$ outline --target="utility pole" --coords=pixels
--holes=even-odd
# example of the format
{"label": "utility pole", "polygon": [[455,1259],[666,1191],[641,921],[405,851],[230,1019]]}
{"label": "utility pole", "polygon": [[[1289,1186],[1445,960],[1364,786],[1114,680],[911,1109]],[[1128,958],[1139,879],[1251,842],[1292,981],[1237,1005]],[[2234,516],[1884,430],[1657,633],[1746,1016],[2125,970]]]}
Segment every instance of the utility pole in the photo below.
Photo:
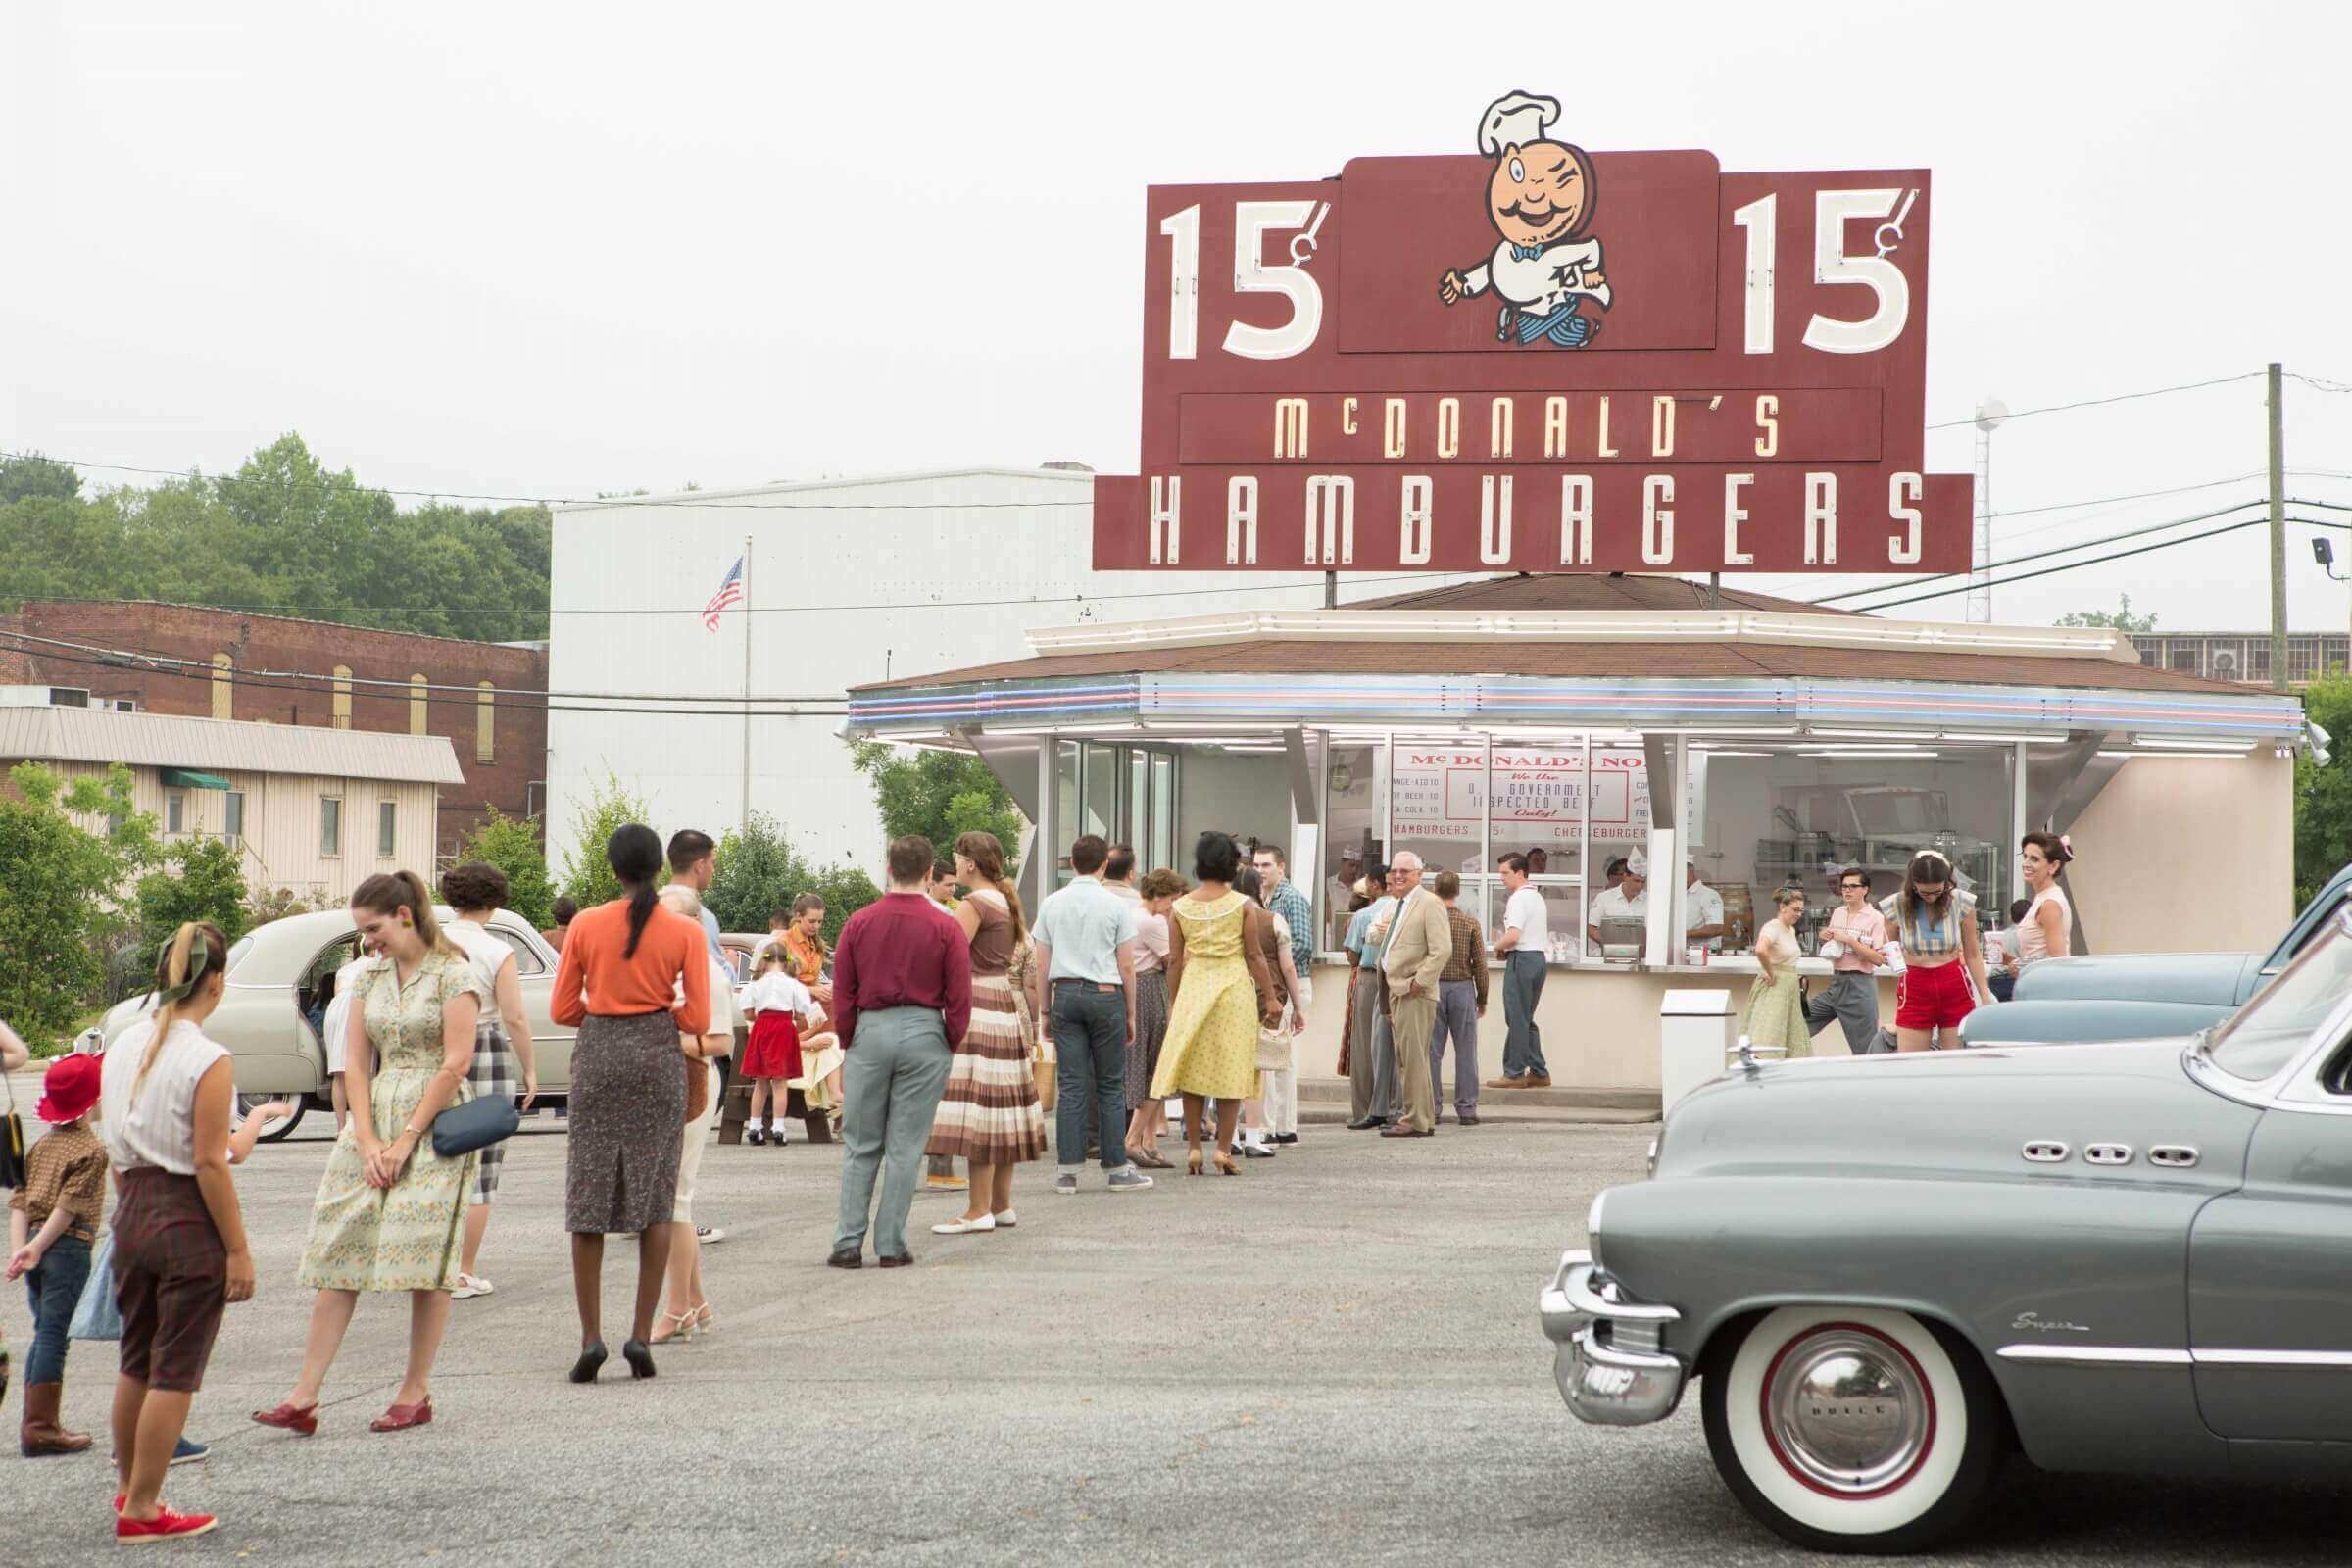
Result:
{"label": "utility pole", "polygon": [[2272,612],[2271,643],[2272,685],[2275,691],[2283,692],[2287,689],[2287,602],[2285,572],[2285,550],[2282,391],[2282,367],[2275,361],[2267,367],[2269,519]]}

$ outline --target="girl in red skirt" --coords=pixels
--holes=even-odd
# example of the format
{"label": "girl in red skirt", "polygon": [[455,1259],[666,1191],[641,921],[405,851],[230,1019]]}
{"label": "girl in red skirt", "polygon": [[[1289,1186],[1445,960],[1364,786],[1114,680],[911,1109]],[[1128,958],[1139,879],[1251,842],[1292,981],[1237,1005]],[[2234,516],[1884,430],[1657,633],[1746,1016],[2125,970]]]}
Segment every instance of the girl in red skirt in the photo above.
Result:
{"label": "girl in red skirt", "polygon": [[786,967],[787,956],[781,947],[770,947],[761,953],[756,977],[740,991],[739,1004],[753,1024],[740,1073],[752,1082],[746,1142],[757,1145],[770,1142],[762,1106],[772,1101],[774,1147],[787,1143],[787,1080],[803,1075],[800,1024],[814,1024],[821,1015],[810,993]]}

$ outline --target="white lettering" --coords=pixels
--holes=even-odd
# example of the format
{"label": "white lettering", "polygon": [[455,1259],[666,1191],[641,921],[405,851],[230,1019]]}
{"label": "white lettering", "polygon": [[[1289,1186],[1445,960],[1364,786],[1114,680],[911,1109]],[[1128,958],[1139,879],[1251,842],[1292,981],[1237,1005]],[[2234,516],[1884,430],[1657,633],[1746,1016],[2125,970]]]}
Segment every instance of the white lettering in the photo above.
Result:
{"label": "white lettering", "polygon": [[1653,459],[1670,457],[1674,451],[1676,436],[1676,401],[1670,394],[1653,395],[1651,441]]}
{"label": "white lettering", "polygon": [[1514,405],[1509,397],[1497,397],[1492,402],[1490,414],[1490,458],[1506,459],[1511,458],[1514,438]]}
{"label": "white lettering", "polygon": [[1254,476],[1237,475],[1229,478],[1228,489],[1226,547],[1226,564],[1255,564],[1257,560],[1258,481]]}
{"label": "white lettering", "polygon": [[1301,459],[1308,456],[1308,436],[1309,416],[1307,401],[1302,396],[1276,399],[1275,416],[1274,457],[1278,459]]}
{"label": "white lettering", "polygon": [[1391,460],[1403,458],[1406,452],[1407,407],[1404,399],[1392,397],[1385,400],[1384,411],[1384,456]]}
{"label": "white lettering", "polygon": [[1357,434],[1358,429],[1356,417],[1359,402],[1358,397],[1350,396],[1343,400],[1341,418],[1342,433],[1350,436]]}
{"label": "white lettering", "polygon": [[1440,400],[1438,407],[1438,435],[1437,455],[1444,460],[1458,457],[1460,448],[1460,400],[1456,397],[1445,397]]}
{"label": "white lettering", "polygon": [[1771,394],[1759,394],[1756,400],[1755,417],[1759,432],[1754,444],[1755,455],[1764,458],[1776,456],[1778,449],[1778,415],[1780,404],[1779,396]]}
{"label": "white lettering", "polygon": [[1482,564],[1490,565],[1508,564],[1511,555],[1512,512],[1512,476],[1499,475],[1499,509],[1496,503],[1497,475],[1481,475],[1481,542],[1480,549]]}
{"label": "white lettering", "polygon": [[1723,564],[1726,569],[1738,565],[1753,565],[1754,554],[1742,550],[1739,536],[1740,524],[1747,519],[1748,514],[1741,504],[1741,490],[1754,482],[1755,475],[1751,472],[1726,473],[1724,480],[1724,540]]}
{"label": "white lettering", "polygon": [[1605,458],[1618,456],[1618,449],[1610,444],[1609,427],[1610,398],[1604,394],[1599,400],[1599,406],[1597,425],[1596,455]]}
{"label": "white lettering", "polygon": [[1305,563],[1310,565],[1352,564],[1353,510],[1353,478],[1343,475],[1316,475],[1307,479],[1305,518]]}
{"label": "white lettering", "polygon": [[1553,395],[1546,398],[1544,408],[1544,454],[1546,460],[1566,458],[1568,442],[1568,406],[1565,396]]}
{"label": "white lettering", "polygon": [[1399,562],[1403,564],[1425,564],[1431,560],[1433,534],[1431,516],[1434,488],[1431,478],[1424,475],[1404,475],[1401,482]]}
{"label": "white lettering", "polygon": [[1561,525],[1559,564],[1565,565],[1588,565],[1592,564],[1593,485],[1590,475],[1568,474],[1561,478]]}
{"label": "white lettering", "polygon": [[1838,558],[1838,495],[1837,474],[1830,472],[1808,472],[1805,476],[1805,528],[1804,563],[1808,564],[1836,564]]}
{"label": "white lettering", "polygon": [[1888,504],[1890,520],[1902,526],[1904,532],[1890,536],[1889,560],[1894,564],[1917,564],[1922,557],[1921,514],[1915,504],[1924,498],[1924,480],[1918,472],[1891,473],[1888,483]]}
{"label": "white lettering", "polygon": [[1178,564],[1181,527],[1180,476],[1153,476],[1151,481],[1150,533],[1149,564],[1172,565]]}
{"label": "white lettering", "polygon": [[1643,483],[1643,533],[1642,552],[1644,564],[1655,565],[1671,564],[1674,554],[1674,513],[1671,506],[1676,494],[1672,475],[1654,474],[1645,476]]}

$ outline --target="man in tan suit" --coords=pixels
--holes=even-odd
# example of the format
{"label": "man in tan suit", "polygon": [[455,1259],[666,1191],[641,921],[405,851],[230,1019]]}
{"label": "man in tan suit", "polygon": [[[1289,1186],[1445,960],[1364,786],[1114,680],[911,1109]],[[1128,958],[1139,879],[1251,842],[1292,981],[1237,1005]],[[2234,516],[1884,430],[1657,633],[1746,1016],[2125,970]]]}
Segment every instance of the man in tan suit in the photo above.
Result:
{"label": "man in tan suit", "polygon": [[1446,907],[1433,891],[1422,885],[1422,866],[1418,857],[1407,851],[1393,858],[1392,868],[1404,873],[1405,888],[1385,948],[1383,969],[1391,1000],[1391,1038],[1395,1040],[1398,1090],[1397,1121],[1381,1133],[1385,1137],[1426,1137],[1434,1135],[1434,1100],[1427,1047],[1436,1023],[1441,974],[1452,956],[1453,938]]}

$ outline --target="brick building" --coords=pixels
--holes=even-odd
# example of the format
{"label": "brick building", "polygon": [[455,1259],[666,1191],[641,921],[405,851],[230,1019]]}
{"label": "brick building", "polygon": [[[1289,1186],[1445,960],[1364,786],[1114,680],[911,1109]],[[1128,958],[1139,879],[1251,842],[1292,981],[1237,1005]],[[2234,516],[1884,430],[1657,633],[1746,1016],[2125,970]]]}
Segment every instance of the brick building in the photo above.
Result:
{"label": "brick building", "polygon": [[[147,712],[446,737],[456,752],[464,782],[441,789],[436,815],[435,857],[445,862],[492,807],[510,816],[539,815],[545,805],[547,653],[545,646],[484,643],[174,604],[26,601],[16,614],[1,616],[0,634],[0,683],[88,689],[93,703],[130,702]],[[90,649],[116,650],[187,665],[93,656]]]}

